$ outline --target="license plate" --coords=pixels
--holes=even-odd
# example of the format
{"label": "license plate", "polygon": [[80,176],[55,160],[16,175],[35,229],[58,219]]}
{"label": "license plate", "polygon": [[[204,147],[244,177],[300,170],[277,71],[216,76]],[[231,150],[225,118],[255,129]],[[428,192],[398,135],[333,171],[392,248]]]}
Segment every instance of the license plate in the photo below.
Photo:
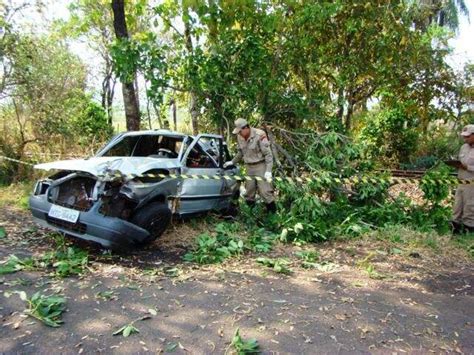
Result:
{"label": "license plate", "polygon": [[56,205],[52,205],[52,206],[48,214],[48,216],[72,223],[76,223],[79,217],[80,212],[75,210]]}

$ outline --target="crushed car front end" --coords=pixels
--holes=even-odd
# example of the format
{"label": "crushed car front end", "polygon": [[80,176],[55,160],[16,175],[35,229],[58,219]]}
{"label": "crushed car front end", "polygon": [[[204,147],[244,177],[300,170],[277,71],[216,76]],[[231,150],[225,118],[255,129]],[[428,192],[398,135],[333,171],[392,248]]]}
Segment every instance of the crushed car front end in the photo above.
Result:
{"label": "crushed car front end", "polygon": [[114,185],[101,183],[90,175],[73,172],[57,179],[48,179],[39,181],[36,185],[34,192],[29,201],[32,214],[39,224],[79,238],[96,242],[107,248],[116,249],[144,240],[148,235],[147,231],[127,221],[127,215],[131,213],[137,202],[127,199],[125,195],[114,193]]}
{"label": "crushed car front end", "polygon": [[[134,245],[140,244],[150,236],[148,231],[130,222],[131,217],[136,209],[152,198],[167,203],[164,196],[173,194],[176,190],[176,181],[172,179],[164,179],[156,177],[144,183],[136,178],[126,178],[118,174],[112,174],[107,178],[95,176],[98,171],[87,169],[85,160],[81,166],[81,161],[75,161],[78,170],[74,171],[68,166],[69,162],[57,163],[51,167],[59,170],[62,165],[68,170],[62,170],[48,178],[38,181],[29,200],[31,213],[38,224],[73,236],[78,238],[95,242],[100,244],[106,248],[115,249],[122,249]],[[95,158],[96,162],[86,162],[90,165],[100,166],[100,160],[105,158]],[[154,194],[154,190],[160,194]]]}

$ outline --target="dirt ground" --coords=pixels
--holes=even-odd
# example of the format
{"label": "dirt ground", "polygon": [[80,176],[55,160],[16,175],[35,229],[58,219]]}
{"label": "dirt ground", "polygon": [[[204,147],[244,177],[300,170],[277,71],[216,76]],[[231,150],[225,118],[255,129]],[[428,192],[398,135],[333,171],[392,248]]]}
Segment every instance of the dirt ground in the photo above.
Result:
{"label": "dirt ground", "polygon": [[[310,247],[318,250],[321,256],[320,268],[304,269],[294,253],[302,247],[279,244],[267,257],[287,257],[291,262],[292,274],[283,275],[256,263],[258,255],[248,254],[219,265],[201,266],[183,262],[181,257],[199,232],[200,224],[192,221],[175,223],[161,240],[145,250],[136,250],[127,255],[108,257],[101,255],[100,248],[88,247],[93,259],[88,270],[83,276],[59,279],[46,272],[20,272],[0,276],[0,353],[150,353],[165,352],[201,354],[231,352],[230,342],[237,327],[244,339],[257,338],[263,353],[303,353],[308,354],[331,353],[474,353],[474,262],[467,255],[456,249],[438,250],[420,247],[401,248],[395,253],[388,253],[385,242],[372,239],[321,244]],[[53,244],[48,234],[34,225],[27,212],[5,207],[0,214],[0,225],[7,231],[7,237],[0,240],[0,261],[12,254],[27,256],[39,254],[51,249]],[[51,328],[24,314],[25,304],[18,296],[4,297],[4,293],[19,290],[31,294],[39,290],[47,294],[63,294],[67,299],[67,310],[63,315],[64,324],[59,328]],[[142,317],[148,318],[134,323],[140,332],[127,337],[111,335],[120,327]],[[98,298],[97,293],[112,290],[112,297],[107,300]],[[368,264],[377,271],[368,272]]]}

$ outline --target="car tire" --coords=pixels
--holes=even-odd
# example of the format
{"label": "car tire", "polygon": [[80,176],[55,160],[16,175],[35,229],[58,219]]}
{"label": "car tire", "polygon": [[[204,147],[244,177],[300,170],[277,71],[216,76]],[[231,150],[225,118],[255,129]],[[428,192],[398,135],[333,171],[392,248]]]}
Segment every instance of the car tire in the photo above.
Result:
{"label": "car tire", "polygon": [[143,207],[135,213],[130,222],[148,231],[151,234],[141,242],[138,244],[143,245],[148,244],[154,241],[163,234],[170,222],[171,221],[172,213],[166,204],[158,202],[153,202]]}

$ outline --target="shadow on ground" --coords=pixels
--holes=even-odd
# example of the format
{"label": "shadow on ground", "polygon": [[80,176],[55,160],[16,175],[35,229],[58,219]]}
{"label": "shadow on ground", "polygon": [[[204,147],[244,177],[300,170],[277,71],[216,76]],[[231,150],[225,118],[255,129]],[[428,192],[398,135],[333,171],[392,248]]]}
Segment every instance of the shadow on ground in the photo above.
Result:
{"label": "shadow on ground", "polygon": [[[256,263],[254,255],[247,255],[217,266],[199,266],[182,262],[180,257],[189,245],[172,235],[187,227],[176,225],[161,244],[113,258],[99,256],[100,249],[86,246],[94,257],[88,273],[81,277],[57,279],[44,272],[21,272],[1,276],[0,290],[2,294],[6,291],[24,290],[30,295],[38,290],[46,294],[63,294],[67,299],[68,308],[63,317],[64,323],[59,329],[50,328],[23,314],[24,304],[16,294],[8,298],[1,296],[0,353],[102,353],[154,353],[159,352],[192,353],[223,353],[227,351],[234,332],[238,327],[243,338],[257,338],[264,353],[350,353],[395,352],[426,353],[430,351],[468,353],[474,352],[474,332],[473,263],[465,261],[449,261],[449,267],[440,264],[438,270],[422,256],[421,260],[396,256],[380,260],[380,268],[387,264],[387,278],[375,279],[357,265],[355,257],[344,254],[343,248],[329,244],[319,246],[322,256],[333,261],[335,267],[327,271],[301,269],[296,260],[292,260],[293,273],[288,276],[280,275]],[[2,243],[0,247],[1,260],[9,254],[35,254],[52,246],[38,230],[29,244]],[[27,215],[16,221],[0,216],[0,223],[5,226],[11,239],[32,228]],[[141,331],[126,338],[112,335],[119,327],[146,316],[150,318],[133,323]],[[292,257],[294,247],[286,246],[273,253]],[[97,294],[109,290],[110,299],[104,300]]]}

